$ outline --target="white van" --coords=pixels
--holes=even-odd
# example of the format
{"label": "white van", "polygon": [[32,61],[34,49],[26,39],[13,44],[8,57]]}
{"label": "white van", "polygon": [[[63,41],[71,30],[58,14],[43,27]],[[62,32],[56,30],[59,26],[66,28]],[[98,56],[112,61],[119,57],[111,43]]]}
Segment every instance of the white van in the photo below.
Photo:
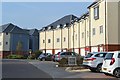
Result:
{"label": "white van", "polygon": [[105,58],[103,62],[102,69],[102,73],[103,71],[105,75],[109,75],[109,74],[113,75],[118,78],[120,78],[120,51],[117,51],[113,52],[108,52],[108,53],[105,57]]}

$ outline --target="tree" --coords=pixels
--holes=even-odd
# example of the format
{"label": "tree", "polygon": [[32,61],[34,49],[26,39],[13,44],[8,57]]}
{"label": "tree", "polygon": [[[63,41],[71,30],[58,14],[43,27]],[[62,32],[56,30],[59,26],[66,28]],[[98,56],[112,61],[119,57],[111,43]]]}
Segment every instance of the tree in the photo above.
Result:
{"label": "tree", "polygon": [[22,42],[20,41],[18,41],[16,48],[17,54],[20,54],[22,51]]}

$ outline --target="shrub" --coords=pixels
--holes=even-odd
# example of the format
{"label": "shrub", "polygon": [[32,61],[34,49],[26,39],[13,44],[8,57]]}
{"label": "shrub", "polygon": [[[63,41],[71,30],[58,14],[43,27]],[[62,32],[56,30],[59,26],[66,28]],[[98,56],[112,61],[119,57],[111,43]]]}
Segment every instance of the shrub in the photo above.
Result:
{"label": "shrub", "polygon": [[15,54],[11,54],[6,57],[9,59],[23,59],[24,56],[22,55]]}
{"label": "shrub", "polygon": [[36,56],[33,57],[38,58],[41,53],[42,55],[42,51],[38,50],[32,53]]}
{"label": "shrub", "polygon": [[35,57],[36,59],[35,54],[32,54],[28,56],[28,59],[35,59]]}
{"label": "shrub", "polygon": [[84,57],[80,56],[79,57],[77,60],[77,64],[78,66],[83,63],[83,61]]}
{"label": "shrub", "polygon": [[64,58],[63,58],[58,62],[60,67],[63,67],[68,66],[68,59]]}

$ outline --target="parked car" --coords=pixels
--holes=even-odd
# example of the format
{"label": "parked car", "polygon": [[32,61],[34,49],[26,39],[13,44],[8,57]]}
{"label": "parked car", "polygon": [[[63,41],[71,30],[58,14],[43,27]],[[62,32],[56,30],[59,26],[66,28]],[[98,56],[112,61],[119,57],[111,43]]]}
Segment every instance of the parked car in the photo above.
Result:
{"label": "parked car", "polygon": [[102,69],[102,73],[103,71],[105,75],[109,75],[109,74],[113,75],[118,78],[120,78],[120,51],[117,51],[113,52],[109,52],[106,56],[103,62]]}
{"label": "parked car", "polygon": [[58,53],[53,55],[52,57],[52,61],[54,61],[55,63],[56,59],[55,61],[55,56],[57,56],[62,52],[58,52]]}
{"label": "parked car", "polygon": [[59,61],[63,58],[67,58],[66,59],[69,57],[76,57],[77,59],[78,55],[78,54],[74,52],[61,52],[56,55],[55,56],[55,61]]}
{"label": "parked car", "polygon": [[95,52],[91,53],[88,53],[84,58],[83,62],[83,66],[85,66],[89,68],[92,72],[101,72],[102,71],[101,68],[103,63],[103,59],[104,59],[107,53],[108,52]]}
{"label": "parked car", "polygon": [[42,61],[52,60],[52,54],[50,53],[43,53],[37,58]]}

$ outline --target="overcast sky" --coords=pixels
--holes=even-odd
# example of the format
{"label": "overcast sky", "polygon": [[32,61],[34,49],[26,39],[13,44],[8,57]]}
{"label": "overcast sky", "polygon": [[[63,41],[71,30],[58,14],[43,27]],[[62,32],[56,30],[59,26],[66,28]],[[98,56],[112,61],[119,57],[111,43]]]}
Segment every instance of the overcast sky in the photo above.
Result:
{"label": "overcast sky", "polygon": [[35,28],[40,29],[45,26],[46,26],[55,21],[67,15],[73,14],[74,15],[78,17],[79,17],[83,14],[88,11],[87,8],[92,2],[3,2],[2,5],[2,24],[11,23],[12,23],[19,26],[19,27],[27,29]]}

